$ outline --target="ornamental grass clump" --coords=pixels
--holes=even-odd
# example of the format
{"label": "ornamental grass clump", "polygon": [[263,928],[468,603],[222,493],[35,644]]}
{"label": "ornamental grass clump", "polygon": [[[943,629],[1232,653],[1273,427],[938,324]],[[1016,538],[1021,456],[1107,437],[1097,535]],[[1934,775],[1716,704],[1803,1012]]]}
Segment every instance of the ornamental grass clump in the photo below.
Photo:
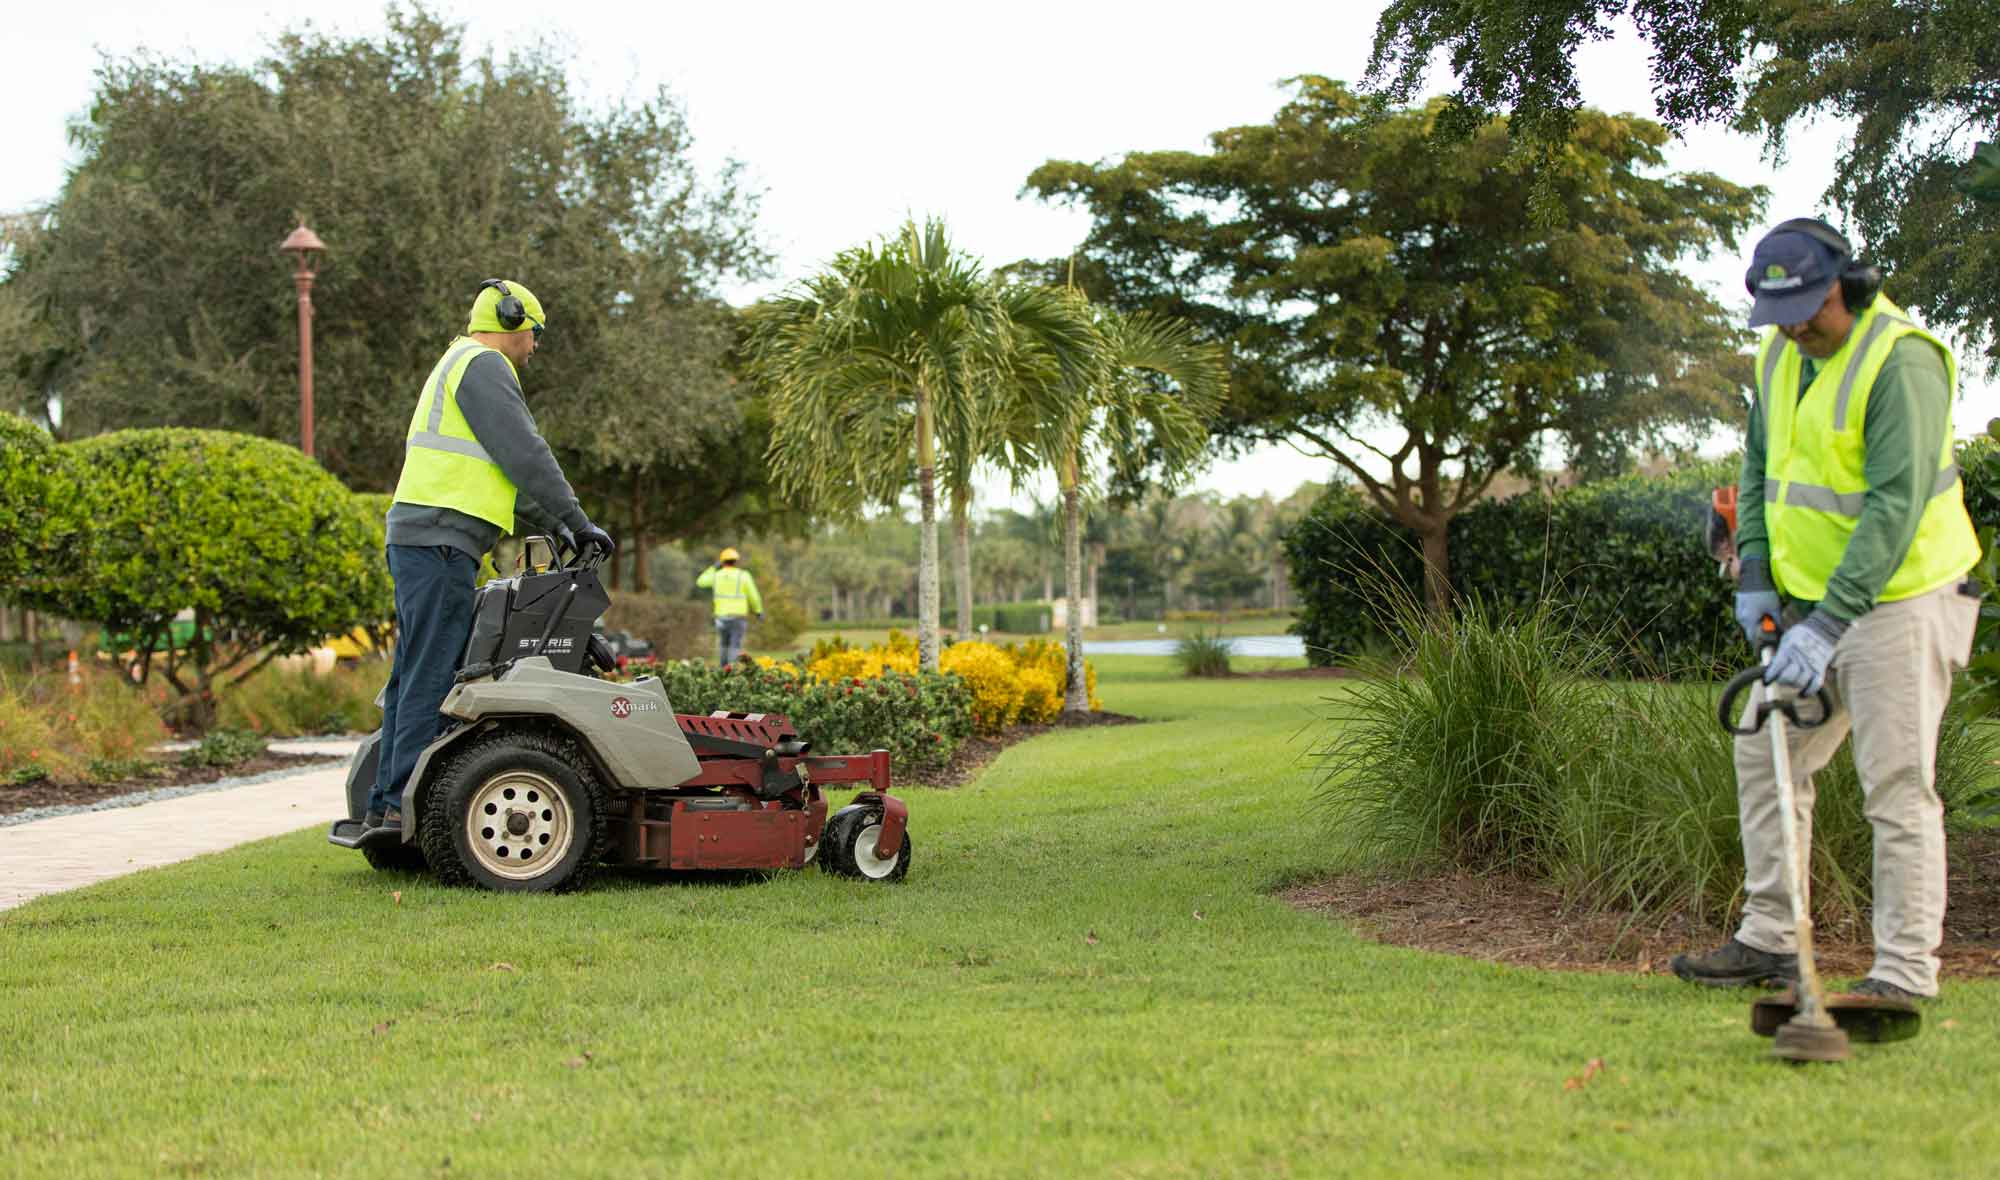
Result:
{"label": "ornamental grass clump", "polygon": [[1197,627],[1181,637],[1174,648],[1173,659],[1186,677],[1223,677],[1231,674],[1229,641],[1218,631],[1208,631]]}
{"label": "ornamental grass clump", "polygon": [[[1472,872],[1508,870],[1550,883],[1581,907],[1725,923],[1740,907],[1742,878],[1732,741],[1715,721],[1718,687],[1706,679],[1622,681],[1613,678],[1633,657],[1615,635],[1586,627],[1554,597],[1504,614],[1470,601],[1448,615],[1428,613],[1408,595],[1389,592],[1391,656],[1363,662],[1366,673],[1336,704],[1337,731],[1318,752],[1323,812],[1358,858],[1409,866],[1446,865]],[[1818,920],[1831,926],[1854,924],[1868,902],[1873,847],[1851,756],[1844,750],[1814,778],[1813,901]],[[1996,746],[1993,727],[1971,723],[1948,713],[1939,750],[1937,783],[1947,805],[1976,796],[1990,777]]]}

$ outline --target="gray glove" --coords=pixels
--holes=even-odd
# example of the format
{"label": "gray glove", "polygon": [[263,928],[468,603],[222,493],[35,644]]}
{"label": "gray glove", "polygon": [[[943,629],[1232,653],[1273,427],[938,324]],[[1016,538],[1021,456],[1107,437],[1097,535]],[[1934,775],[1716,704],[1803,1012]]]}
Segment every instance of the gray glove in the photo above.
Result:
{"label": "gray glove", "polygon": [[1849,625],[1822,610],[1815,609],[1802,624],[1785,631],[1763,678],[1766,684],[1780,684],[1793,688],[1802,695],[1812,695],[1821,689],[1840,637]]}
{"label": "gray glove", "polygon": [[1768,558],[1746,558],[1741,561],[1740,581],[1734,608],[1735,616],[1753,650],[1761,646],[1768,640],[1761,626],[1762,619],[1768,615],[1774,626],[1780,623],[1782,606],[1771,577]]}

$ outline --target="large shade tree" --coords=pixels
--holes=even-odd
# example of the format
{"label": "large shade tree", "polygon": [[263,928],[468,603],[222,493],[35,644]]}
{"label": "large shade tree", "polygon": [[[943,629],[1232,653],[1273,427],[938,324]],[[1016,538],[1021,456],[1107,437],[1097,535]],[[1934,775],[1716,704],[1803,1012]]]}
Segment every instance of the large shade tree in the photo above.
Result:
{"label": "large shade tree", "polygon": [[[994,284],[975,260],[953,247],[942,221],[910,222],[894,236],[841,253],[827,270],[752,310],[749,342],[750,372],[772,399],[772,435],[767,457],[779,488],[812,512],[835,518],[856,516],[869,504],[895,504],[914,476],[920,510],[918,601],[920,663],[929,670],[938,667],[939,573],[937,502],[940,436],[979,450],[992,435],[1001,401],[990,392],[1010,383],[1016,366],[1047,363],[1064,372],[1088,363],[1088,337],[1069,319],[1055,293]],[[1031,358],[1024,351],[1028,338],[1038,345]]]}
{"label": "large shade tree", "polygon": [[573,91],[562,55],[535,45],[499,57],[469,49],[463,32],[420,8],[389,10],[385,33],[356,39],[310,29],[281,35],[255,65],[213,64],[143,55],[103,61],[90,110],[71,129],[80,162],[35,232],[17,235],[13,269],[0,284],[0,324],[14,307],[33,308],[34,332],[0,332],[1,392],[69,439],[121,426],[178,425],[229,429],[289,442],[299,438],[295,299],[278,243],[302,215],[328,244],[315,291],[316,441],[320,462],[354,488],[388,489],[400,470],[405,429],[424,374],[464,319],[480,281],[499,274],[530,285],[548,309],[550,333],[523,379],[530,405],[594,516],[672,524],[659,504],[716,503],[709,461],[733,451],[743,469],[744,411],[726,368],[736,317],[718,295],[724,283],[761,274],[767,259],[753,232],[754,203],[733,165],[711,174],[693,164],[691,134],[679,103],[665,91],[598,109]]}
{"label": "large shade tree", "polygon": [[2000,23],[1991,0],[1616,0],[1391,0],[1379,18],[1370,74],[1391,97],[1405,101],[1420,91],[1441,57],[1459,82],[1450,100],[1448,130],[1464,136],[1498,113],[1510,114],[1525,157],[1545,159],[1560,152],[1583,107],[1573,51],[1585,41],[1609,39],[1627,18],[1650,46],[1653,89],[1661,115],[1671,129],[1721,121],[1764,136],[1773,151],[1783,151],[1788,131],[1808,120],[1830,116],[1854,121],[1855,133],[1842,147],[1826,197],[1850,216],[1855,237],[1891,272],[1891,293],[1899,300],[1984,347],[1990,369],[2000,366],[2000,203],[1975,201],[1965,178],[1978,140],[1993,140],[2000,125]]}
{"label": "large shade tree", "polygon": [[[1028,187],[1048,199],[1081,205],[1093,215],[1081,273],[1117,304],[1185,317],[1233,348],[1234,373],[1216,434],[1224,448],[1283,441],[1325,458],[1350,474],[1382,510],[1421,536],[1433,605],[1448,600],[1446,526],[1506,469],[1536,467],[1548,439],[1559,440],[1573,465],[1615,471],[1635,449],[1680,445],[1715,420],[1736,415],[1749,376],[1743,334],[1726,310],[1677,268],[1683,257],[1730,243],[1757,210],[1762,193],[1707,174],[1660,175],[1665,131],[1651,120],[1581,111],[1563,151],[1539,176],[1518,166],[1504,123],[1492,122],[1452,150],[1433,150],[1431,132],[1443,106],[1388,111],[1337,82],[1306,75],[1271,123],[1215,132],[1208,152],[1143,152],[1096,164],[1052,160],[1031,174]],[[1565,215],[1551,224],[1527,208],[1539,182]]]}

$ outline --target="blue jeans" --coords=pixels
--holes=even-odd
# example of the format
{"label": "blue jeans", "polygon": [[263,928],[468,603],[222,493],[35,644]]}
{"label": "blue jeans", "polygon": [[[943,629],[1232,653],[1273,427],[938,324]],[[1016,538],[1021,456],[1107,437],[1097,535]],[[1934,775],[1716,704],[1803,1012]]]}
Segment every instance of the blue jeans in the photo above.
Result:
{"label": "blue jeans", "polygon": [[385,552],[394,587],[397,631],[392,672],[385,692],[377,779],[367,810],[378,813],[400,806],[402,793],[422,751],[438,736],[445,722],[440,709],[453,684],[470,633],[478,562],[464,553],[448,546],[428,547],[388,545]]}
{"label": "blue jeans", "polygon": [[716,617],[715,623],[719,638],[719,662],[725,666],[733,662],[742,654],[747,629],[748,616],[739,616]]}

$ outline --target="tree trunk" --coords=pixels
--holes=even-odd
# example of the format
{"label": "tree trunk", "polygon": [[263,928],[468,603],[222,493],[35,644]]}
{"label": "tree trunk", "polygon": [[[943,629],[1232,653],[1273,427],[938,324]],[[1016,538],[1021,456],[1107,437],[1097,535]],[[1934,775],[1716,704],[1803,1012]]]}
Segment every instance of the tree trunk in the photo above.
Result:
{"label": "tree trunk", "polygon": [[1052,571],[1045,558],[1042,570],[1042,602],[1052,602],[1054,597]]}
{"label": "tree trunk", "polygon": [[28,666],[30,675],[37,675],[41,671],[42,655],[40,632],[40,621],[36,612],[26,610],[22,611],[22,623],[24,634],[28,647]]}
{"label": "tree trunk", "polygon": [[1065,567],[1067,684],[1063,710],[1066,715],[1083,715],[1089,712],[1086,677],[1082,649],[1082,557],[1081,548],[1082,514],[1076,457],[1073,453],[1065,458],[1062,476],[1064,561]]}
{"label": "tree trunk", "polygon": [[1451,600],[1452,589],[1449,577],[1447,520],[1426,525],[1420,532],[1425,569],[1425,584],[1426,604],[1433,613],[1444,614]]}
{"label": "tree trunk", "polygon": [[632,522],[630,544],[632,552],[633,570],[632,587],[636,593],[647,593],[650,588],[649,572],[646,567],[646,556],[648,549],[646,534],[646,523],[643,507],[643,477],[635,471],[631,488],[632,501],[631,506]]}
{"label": "tree trunk", "polygon": [[939,630],[940,622],[938,538],[932,412],[928,394],[920,388],[917,407],[918,480],[921,511],[918,585],[919,669],[934,672],[939,671]]}
{"label": "tree trunk", "polygon": [[1090,546],[1087,576],[1089,611],[1090,619],[1094,625],[1101,617],[1101,610],[1099,592],[1099,572],[1104,559],[1105,547],[1103,543],[1094,543]]}
{"label": "tree trunk", "polygon": [[954,495],[952,507],[955,545],[954,564],[956,587],[957,634],[961,641],[972,638],[973,583],[971,571],[967,496]]}

